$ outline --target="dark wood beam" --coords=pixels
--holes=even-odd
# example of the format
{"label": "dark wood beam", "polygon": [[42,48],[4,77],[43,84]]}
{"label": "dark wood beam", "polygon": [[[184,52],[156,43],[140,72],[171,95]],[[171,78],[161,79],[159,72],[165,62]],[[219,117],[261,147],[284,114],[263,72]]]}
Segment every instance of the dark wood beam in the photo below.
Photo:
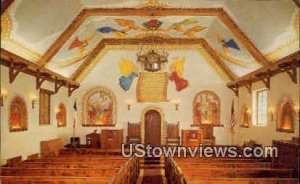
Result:
{"label": "dark wood beam", "polygon": [[91,53],[74,73],[71,78],[74,81],[78,81],[83,72],[84,74],[85,70],[87,70],[99,53],[104,49],[106,45],[154,45],[158,43],[164,45],[200,45],[216,63],[223,71],[231,81],[235,80],[236,78],[235,74],[231,72],[231,71],[220,58],[216,55],[211,47],[207,42],[205,39],[201,38],[194,39],[178,38],[171,38],[151,37],[147,37],[145,38],[123,39],[115,39],[109,38],[103,39],[99,42]]}
{"label": "dark wood beam", "polygon": [[87,18],[95,16],[157,16],[214,16],[219,18],[227,27],[239,40],[256,60],[264,66],[270,65],[270,63],[245,34],[241,30],[233,20],[227,13],[223,8],[161,8],[157,9],[133,8],[88,8],[82,10],[68,27],[64,31],[60,36],[50,47],[43,56],[41,60],[38,64],[41,66],[45,66],[63,46],[67,41],[76,31]]}
{"label": "dark wood beam", "polygon": [[55,83],[55,87],[54,94],[56,94],[59,90],[65,83],[65,81],[61,80],[60,80],[57,78],[55,78],[55,82],[53,83]]}
{"label": "dark wood beam", "polygon": [[24,71],[27,67],[27,65],[23,63],[17,63],[12,60],[11,60],[9,64],[9,82],[12,83],[13,83],[16,78],[20,72]]}
{"label": "dark wood beam", "polygon": [[270,80],[272,76],[272,74],[271,70],[267,70],[269,71],[257,73],[256,76],[256,77],[264,83],[267,89],[270,89]]}
{"label": "dark wood beam", "polygon": [[40,89],[43,82],[52,77],[51,76],[51,75],[47,73],[43,72],[40,72],[40,70],[37,70],[36,73],[36,90],[39,90]]}
{"label": "dark wood beam", "polygon": [[229,82],[227,85],[230,89],[232,86],[236,86],[237,83],[239,88],[240,87],[244,86],[249,90],[247,91],[251,90],[249,82],[253,83],[258,81],[262,81],[269,90],[271,86],[270,82],[271,78],[271,77],[280,73],[285,72],[288,74],[291,79],[293,83],[297,84],[297,70],[300,66],[300,51],[296,52],[281,59],[280,59],[272,64],[271,66],[267,66],[259,69],[244,76],[239,78],[233,82]]}
{"label": "dark wood beam", "polygon": [[299,7],[300,7],[300,1],[298,0],[293,0],[295,4]]}
{"label": "dark wood beam", "polygon": [[5,66],[9,68],[11,64],[11,58],[14,62],[26,64],[24,65],[28,66],[22,70],[22,72],[32,76],[37,77],[38,73],[37,71],[43,71],[43,73],[46,73],[50,75],[52,77],[47,78],[47,81],[51,82],[55,82],[55,78],[66,81],[65,87],[68,87],[67,83],[68,84],[70,84],[79,86],[79,83],[73,81],[64,77],[64,76],[58,74],[45,68],[41,67],[33,62],[30,61],[17,55],[6,50],[2,48],[1,49],[1,65]]}
{"label": "dark wood beam", "polygon": [[278,64],[278,68],[287,73],[288,75],[295,84],[297,84],[297,64],[296,62],[293,62],[289,63],[284,63]]}
{"label": "dark wood beam", "polygon": [[79,88],[79,86],[77,85],[73,85],[69,84],[68,87],[68,96],[70,97],[75,90]]}
{"label": "dark wood beam", "polygon": [[11,6],[9,5],[13,5],[11,4],[15,1],[13,0],[2,0],[1,3],[1,15]]}
{"label": "dark wood beam", "polygon": [[233,91],[238,98],[239,92],[239,85],[237,84],[231,84],[226,86]]}

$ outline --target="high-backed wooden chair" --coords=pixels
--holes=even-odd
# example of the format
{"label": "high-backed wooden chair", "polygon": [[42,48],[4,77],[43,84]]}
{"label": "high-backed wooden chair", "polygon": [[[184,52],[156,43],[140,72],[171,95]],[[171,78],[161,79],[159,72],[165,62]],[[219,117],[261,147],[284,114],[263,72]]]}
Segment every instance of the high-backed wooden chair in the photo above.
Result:
{"label": "high-backed wooden chair", "polygon": [[126,140],[127,144],[137,144],[141,143],[141,128],[140,123],[129,123],[128,121],[128,127],[127,132],[128,130],[127,138]]}
{"label": "high-backed wooden chair", "polygon": [[200,128],[202,132],[202,141],[201,141],[203,145],[215,145],[215,137],[213,135],[213,125],[211,124],[200,124]]}
{"label": "high-backed wooden chair", "polygon": [[168,146],[179,146],[180,142],[179,127],[179,122],[175,123],[177,124],[168,124],[167,122],[167,133],[166,142]]}

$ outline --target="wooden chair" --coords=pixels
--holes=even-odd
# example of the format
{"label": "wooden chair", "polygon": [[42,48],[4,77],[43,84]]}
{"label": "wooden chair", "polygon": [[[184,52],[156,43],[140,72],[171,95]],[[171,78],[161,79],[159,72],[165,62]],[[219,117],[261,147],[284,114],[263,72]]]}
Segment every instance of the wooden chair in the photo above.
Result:
{"label": "wooden chair", "polygon": [[211,124],[200,124],[200,128],[202,132],[202,141],[201,141],[203,145],[215,145],[215,137],[213,135],[213,125]]}
{"label": "wooden chair", "polygon": [[179,129],[179,122],[176,123],[178,124],[167,124],[167,135],[166,140],[167,146],[179,146],[180,142]]}
{"label": "wooden chair", "polygon": [[128,144],[137,144],[141,143],[141,130],[140,123],[129,123],[128,121],[128,131],[127,129],[128,133],[127,135],[126,142]]}

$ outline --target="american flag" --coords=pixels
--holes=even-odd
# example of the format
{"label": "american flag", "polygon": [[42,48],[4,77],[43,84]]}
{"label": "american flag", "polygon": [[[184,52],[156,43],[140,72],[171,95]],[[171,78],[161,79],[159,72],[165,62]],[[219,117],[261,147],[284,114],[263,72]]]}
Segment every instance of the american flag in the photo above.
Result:
{"label": "american flag", "polygon": [[232,100],[231,114],[230,121],[230,132],[233,133],[234,133],[234,128],[236,124],[236,117],[234,111],[234,100]]}

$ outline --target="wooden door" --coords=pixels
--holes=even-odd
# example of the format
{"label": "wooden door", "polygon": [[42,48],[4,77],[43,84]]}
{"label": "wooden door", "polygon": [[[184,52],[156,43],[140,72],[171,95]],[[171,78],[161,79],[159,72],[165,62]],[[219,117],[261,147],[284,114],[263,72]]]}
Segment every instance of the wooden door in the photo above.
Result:
{"label": "wooden door", "polygon": [[155,110],[150,110],[145,113],[145,144],[149,144],[152,146],[160,146],[161,144],[161,117],[159,112]]}

